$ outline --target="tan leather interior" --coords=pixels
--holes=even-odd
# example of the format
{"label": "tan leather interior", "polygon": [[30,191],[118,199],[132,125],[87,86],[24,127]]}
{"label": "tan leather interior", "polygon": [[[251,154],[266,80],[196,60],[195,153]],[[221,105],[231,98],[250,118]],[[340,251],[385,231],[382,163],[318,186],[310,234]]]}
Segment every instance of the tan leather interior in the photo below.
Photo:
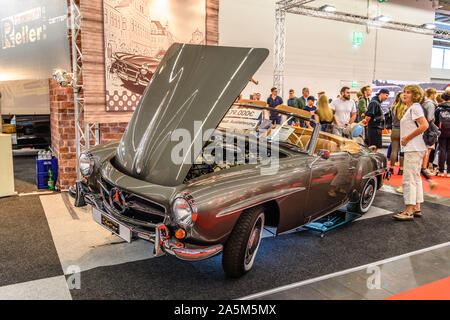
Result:
{"label": "tan leather interior", "polygon": [[259,106],[265,106],[268,104],[264,101],[260,100],[258,100],[242,99],[238,101],[238,103],[245,104],[247,104]]}
{"label": "tan leather interior", "polygon": [[275,109],[292,113],[297,114],[303,116],[307,118],[311,118],[311,114],[309,111],[303,110],[296,108],[284,105],[278,105]]}
{"label": "tan leather interior", "polygon": [[[348,151],[351,155],[360,152],[360,146],[355,142],[351,140],[325,132],[320,132],[317,143],[314,153],[317,153],[318,150],[323,149],[330,151],[330,153],[344,152]],[[312,133],[312,130],[307,128],[294,127],[295,128],[294,133],[288,138],[288,142],[296,144],[302,149],[306,149]],[[279,125],[274,125],[271,130],[276,128]],[[297,135],[300,139],[300,142],[296,137]]]}

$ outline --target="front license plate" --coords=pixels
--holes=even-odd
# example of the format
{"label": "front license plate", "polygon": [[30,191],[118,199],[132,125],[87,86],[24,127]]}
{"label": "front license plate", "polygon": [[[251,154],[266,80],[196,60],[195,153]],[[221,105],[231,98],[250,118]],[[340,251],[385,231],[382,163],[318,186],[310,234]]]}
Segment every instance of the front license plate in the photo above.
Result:
{"label": "front license plate", "polygon": [[94,220],[99,224],[108,230],[112,232],[121,238],[128,242],[131,242],[131,238],[132,232],[128,227],[113,219],[107,216],[101,211],[95,208],[92,208],[92,215]]}

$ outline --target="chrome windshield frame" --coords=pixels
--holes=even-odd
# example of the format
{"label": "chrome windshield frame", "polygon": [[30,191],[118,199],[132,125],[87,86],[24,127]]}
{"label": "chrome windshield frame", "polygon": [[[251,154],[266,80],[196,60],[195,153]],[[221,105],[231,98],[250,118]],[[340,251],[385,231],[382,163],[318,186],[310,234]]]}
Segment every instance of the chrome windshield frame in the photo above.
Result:
{"label": "chrome windshield frame", "polygon": [[280,114],[292,117],[305,121],[309,122],[313,128],[313,130],[309,144],[308,149],[303,151],[302,153],[306,153],[314,157],[314,151],[317,144],[318,137],[321,129],[320,123],[316,122],[314,118],[308,118],[304,116],[294,113],[282,110],[279,110],[271,107],[265,106],[260,106],[251,104],[239,103],[233,103],[231,107],[236,106],[244,107],[280,113]]}

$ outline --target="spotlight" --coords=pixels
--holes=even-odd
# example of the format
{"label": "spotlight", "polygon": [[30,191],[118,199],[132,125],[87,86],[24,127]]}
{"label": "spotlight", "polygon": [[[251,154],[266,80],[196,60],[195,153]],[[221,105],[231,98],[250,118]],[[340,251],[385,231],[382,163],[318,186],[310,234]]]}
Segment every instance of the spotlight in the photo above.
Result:
{"label": "spotlight", "polygon": [[331,5],[324,5],[318,8],[321,10],[327,12],[334,12],[336,11],[336,7]]}
{"label": "spotlight", "polygon": [[61,69],[58,69],[53,72],[53,78],[57,81],[60,86],[71,86],[73,82],[72,80],[73,74]]}
{"label": "spotlight", "polygon": [[387,22],[391,20],[392,19],[388,16],[382,15],[378,16],[375,19],[378,21],[383,22]]}
{"label": "spotlight", "polygon": [[420,26],[426,29],[432,30],[436,28],[436,25],[432,23],[426,23]]}

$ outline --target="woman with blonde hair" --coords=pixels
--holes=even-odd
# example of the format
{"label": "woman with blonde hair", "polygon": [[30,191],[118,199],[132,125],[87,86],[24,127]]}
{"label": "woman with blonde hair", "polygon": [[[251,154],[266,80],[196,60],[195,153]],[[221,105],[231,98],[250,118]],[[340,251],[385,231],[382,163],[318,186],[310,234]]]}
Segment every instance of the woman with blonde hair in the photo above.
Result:
{"label": "woman with blonde hair", "polygon": [[424,92],[418,85],[408,85],[404,87],[402,94],[402,100],[405,104],[407,108],[400,122],[400,131],[402,151],[404,152],[404,172],[402,182],[405,209],[397,214],[393,215],[394,219],[403,221],[408,220],[412,220],[416,217],[422,217],[420,205],[423,201],[423,192],[421,176],[421,170],[423,158],[427,150],[427,147],[423,139],[423,133],[427,130],[429,125],[422,108],[421,103],[423,102]]}
{"label": "woman with blonde hair", "polygon": [[315,115],[317,115],[319,121],[322,126],[322,131],[330,132],[330,134],[333,130],[333,128],[332,123],[336,124],[337,122],[334,114],[332,109],[330,108],[327,96],[323,94],[319,97],[317,105],[317,110],[315,111]]}
{"label": "woman with blonde hair", "polygon": [[392,116],[391,146],[390,163],[390,169],[391,174],[394,174],[394,167],[398,156],[399,160],[400,166],[398,173],[399,175],[403,175],[403,166],[404,162],[403,153],[400,152],[400,122],[403,116],[406,111],[407,107],[402,100],[402,92],[399,92],[396,97],[390,109]]}

